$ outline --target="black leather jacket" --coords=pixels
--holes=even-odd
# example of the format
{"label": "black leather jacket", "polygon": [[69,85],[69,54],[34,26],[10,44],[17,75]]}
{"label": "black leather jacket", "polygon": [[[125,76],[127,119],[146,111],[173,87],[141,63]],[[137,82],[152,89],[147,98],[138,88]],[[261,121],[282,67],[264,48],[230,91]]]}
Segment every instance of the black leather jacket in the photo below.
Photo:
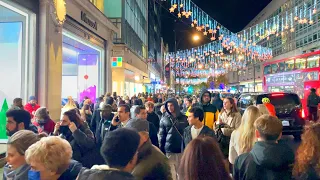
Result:
{"label": "black leather jacket", "polygon": [[161,118],[159,132],[159,145],[162,152],[167,153],[179,153],[183,152],[182,141],[183,143],[183,135],[184,129],[188,126],[187,117],[183,114],[180,112],[180,108],[176,99],[168,99],[165,104],[166,110],[168,112],[169,112],[168,107],[168,103],[172,103],[174,104],[176,117],[173,117],[171,113],[167,113]]}

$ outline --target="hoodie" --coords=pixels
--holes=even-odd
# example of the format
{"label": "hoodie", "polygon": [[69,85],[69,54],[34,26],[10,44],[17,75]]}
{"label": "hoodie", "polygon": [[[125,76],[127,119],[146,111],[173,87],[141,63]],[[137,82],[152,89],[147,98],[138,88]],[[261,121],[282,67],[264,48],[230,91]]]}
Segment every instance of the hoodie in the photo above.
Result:
{"label": "hoodie", "polygon": [[112,168],[106,165],[95,165],[90,169],[82,168],[82,169],[79,174],[78,179],[79,180],[98,180],[102,179],[117,180],[133,180],[135,179],[133,175],[127,172],[122,171],[118,169]]}
{"label": "hoodie", "polygon": [[263,180],[275,180],[279,179],[284,180],[291,179],[292,170],[292,166],[294,162],[294,153],[290,147],[285,144],[281,143],[259,141],[255,143],[252,150],[248,153],[243,154],[238,157],[235,162],[234,167],[233,175],[235,180],[252,180],[256,179]]}
{"label": "hoodie", "polygon": [[[165,108],[167,112],[162,117],[160,121],[159,134],[158,133],[159,142],[159,146],[162,152],[167,153],[181,153],[183,148],[183,135],[184,129],[188,126],[187,117],[183,114],[180,112],[180,108],[176,99],[172,98],[169,98],[165,103]],[[168,103],[173,103],[175,112],[175,116],[171,113],[169,111],[168,107]]]}
{"label": "hoodie", "polygon": [[[211,93],[209,91],[205,90],[204,89],[200,95],[200,105],[203,109],[204,113],[204,119],[203,121],[204,125],[208,126],[210,129],[214,129],[214,125],[217,120],[218,120],[219,114],[219,110],[212,104],[210,104],[211,98]],[[202,99],[203,99],[203,95],[206,93],[209,93],[210,99],[209,103],[205,104]]]}

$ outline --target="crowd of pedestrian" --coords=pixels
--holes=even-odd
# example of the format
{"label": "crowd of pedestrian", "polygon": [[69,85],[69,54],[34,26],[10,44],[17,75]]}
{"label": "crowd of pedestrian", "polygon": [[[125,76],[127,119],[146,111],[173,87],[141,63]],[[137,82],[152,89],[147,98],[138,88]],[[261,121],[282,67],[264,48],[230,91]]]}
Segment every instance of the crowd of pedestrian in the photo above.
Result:
{"label": "crowd of pedestrian", "polygon": [[140,93],[131,97],[108,93],[98,98],[93,102],[87,96],[79,103],[68,97],[67,101],[62,107],[60,121],[53,121],[46,107],[40,107],[37,103],[35,96],[31,96],[27,104],[23,106],[21,97],[14,99],[13,104],[6,114],[7,118],[6,132],[9,137],[7,155],[3,176],[4,180],[36,179],[47,180],[98,180],[103,179],[126,180],[134,179],[171,180],[207,180],[212,179],[225,180],[229,179],[242,180],[264,179],[268,180],[285,179],[305,179],[309,180],[320,179],[320,123],[312,123],[306,126],[302,137],[302,141],[296,153],[287,145],[280,141],[283,127],[281,122],[276,116],[270,100],[264,99],[264,104],[256,106],[249,106],[242,116],[238,110],[234,98],[220,98],[219,94],[213,94],[205,90],[198,95],[192,95],[183,97],[163,94]]}

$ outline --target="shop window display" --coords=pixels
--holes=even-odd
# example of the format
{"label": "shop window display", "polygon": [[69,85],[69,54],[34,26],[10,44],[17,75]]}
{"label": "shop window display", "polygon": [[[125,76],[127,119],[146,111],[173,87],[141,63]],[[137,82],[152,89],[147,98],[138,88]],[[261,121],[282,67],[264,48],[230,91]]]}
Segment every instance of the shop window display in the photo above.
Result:
{"label": "shop window display", "polygon": [[33,18],[35,15],[19,5],[9,1],[0,0],[0,52],[1,56],[0,61],[0,65],[1,69],[0,74],[1,78],[0,93],[0,142],[6,141],[6,129],[5,131],[6,118],[5,114],[12,104],[13,99],[19,97],[23,99],[25,104],[28,94],[28,89],[34,85],[34,83],[28,81],[33,78],[34,68],[28,64],[34,62],[33,52],[34,48],[28,48],[34,46],[34,40],[33,42],[34,32],[30,27],[35,27],[30,23],[35,23]]}
{"label": "shop window display", "polygon": [[66,102],[68,96],[72,96],[75,101],[81,102],[85,96],[89,97],[94,103],[98,94],[99,90],[98,88],[101,77],[101,69],[103,56],[103,52],[102,48],[96,46],[76,36],[69,32],[65,31],[63,33],[63,53],[62,76],[62,105]]}

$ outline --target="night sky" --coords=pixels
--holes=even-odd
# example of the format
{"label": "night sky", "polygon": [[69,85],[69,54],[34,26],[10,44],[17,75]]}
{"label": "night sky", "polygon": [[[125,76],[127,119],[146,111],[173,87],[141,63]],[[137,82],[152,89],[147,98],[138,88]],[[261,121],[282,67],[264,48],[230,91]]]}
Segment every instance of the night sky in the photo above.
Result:
{"label": "night sky", "polygon": [[[213,18],[224,26],[231,31],[235,33],[240,31],[265,7],[273,0],[194,0],[192,1],[201,8]],[[200,33],[201,41],[196,42],[196,43],[192,41],[192,34],[197,33],[195,29],[190,27],[190,21],[186,20],[181,21],[176,17],[172,14],[169,13],[170,3],[168,2],[161,2],[162,10],[162,17],[161,15],[162,23],[162,34],[164,41],[169,44],[169,50],[170,52],[174,51],[174,35],[173,30],[175,25],[177,29],[177,49],[186,49],[204,44],[210,42],[210,39]],[[178,22],[174,22],[176,19]]]}

